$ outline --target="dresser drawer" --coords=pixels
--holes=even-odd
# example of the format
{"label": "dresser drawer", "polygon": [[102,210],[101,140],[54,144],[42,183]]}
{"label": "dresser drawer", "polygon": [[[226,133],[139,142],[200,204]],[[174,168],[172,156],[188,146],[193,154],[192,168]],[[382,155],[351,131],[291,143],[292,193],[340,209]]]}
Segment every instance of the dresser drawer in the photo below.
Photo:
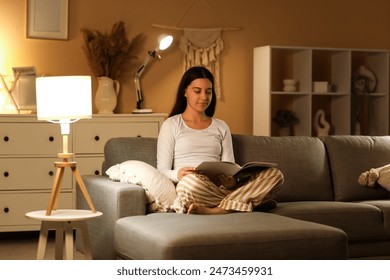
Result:
{"label": "dresser drawer", "polygon": [[[0,226],[7,226],[40,224],[40,221],[38,221],[26,218],[25,215],[27,212],[47,209],[50,197],[50,192],[44,193],[10,193],[2,192],[0,195]],[[73,206],[72,193],[62,192],[59,197],[59,208],[65,208],[70,209],[74,208]]]}
{"label": "dresser drawer", "polygon": [[117,137],[134,137],[138,136],[147,137],[157,137],[159,129],[159,122],[143,122],[137,123],[129,122],[107,123],[85,123],[76,123],[73,130],[74,134],[74,152],[83,154],[94,153],[103,153],[104,145],[110,138]]}
{"label": "dresser drawer", "polygon": [[77,160],[77,166],[79,171],[81,175],[101,175],[102,165],[104,158],[103,156],[98,156],[94,157],[78,157]]}
{"label": "dresser drawer", "polygon": [[0,123],[0,155],[55,155],[62,151],[62,136],[60,130],[60,126],[49,123]]}
{"label": "dresser drawer", "polygon": [[[51,190],[55,177],[56,169],[54,165],[54,161],[60,161],[56,158],[0,158],[0,191],[5,190]],[[64,174],[62,184],[62,189],[72,189],[72,173],[70,168],[66,168]]]}

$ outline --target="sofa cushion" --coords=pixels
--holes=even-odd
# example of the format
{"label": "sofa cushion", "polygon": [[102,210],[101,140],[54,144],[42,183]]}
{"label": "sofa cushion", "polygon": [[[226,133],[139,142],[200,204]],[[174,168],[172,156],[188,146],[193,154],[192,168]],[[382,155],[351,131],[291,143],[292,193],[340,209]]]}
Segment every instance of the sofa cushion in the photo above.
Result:
{"label": "sofa cushion", "polygon": [[171,211],[172,208],[177,195],[176,194],[175,185],[165,176],[154,167],[142,161],[134,160],[129,160],[122,163],[111,166],[106,172],[110,179],[124,183],[128,183],[141,186],[145,189],[148,202],[148,212],[166,212]]}
{"label": "sofa cushion", "polygon": [[372,240],[385,240],[390,238],[389,234],[385,232],[385,228],[383,222],[383,213],[380,208],[367,203],[349,202],[339,202],[315,201],[311,202],[306,201],[304,202],[293,202],[279,203],[277,208],[271,210],[271,213],[282,215],[297,219],[324,224],[341,229],[342,230],[347,233],[350,242],[354,242]]}
{"label": "sofa cushion", "polygon": [[305,201],[316,200],[320,201],[327,200],[334,200],[332,189],[328,162],[325,148],[321,140],[317,138],[300,136],[290,137],[274,137],[260,136],[238,135],[232,135],[235,157],[236,162],[241,165],[247,162],[254,161],[265,161],[277,163],[284,176],[285,180],[277,199],[279,201]]}
{"label": "sofa cushion", "polygon": [[366,201],[363,201],[359,202],[362,203],[372,205],[380,209],[382,213],[385,232],[390,238],[390,200],[370,200]]}
{"label": "sofa cushion", "polygon": [[115,223],[115,250],[121,258],[149,260],[148,259],[280,259],[345,259],[347,254],[347,235],[342,231],[332,227],[267,213],[253,212],[255,213],[235,213],[223,215],[193,215],[166,213],[157,213],[144,216],[136,216],[121,218]]}
{"label": "sofa cushion", "polygon": [[335,197],[336,201],[346,201],[369,200],[389,198],[389,192],[382,188],[368,188],[359,185],[358,180],[361,173],[372,168],[376,168],[390,163],[390,136],[330,136],[323,139],[328,153],[330,166],[332,174]]}

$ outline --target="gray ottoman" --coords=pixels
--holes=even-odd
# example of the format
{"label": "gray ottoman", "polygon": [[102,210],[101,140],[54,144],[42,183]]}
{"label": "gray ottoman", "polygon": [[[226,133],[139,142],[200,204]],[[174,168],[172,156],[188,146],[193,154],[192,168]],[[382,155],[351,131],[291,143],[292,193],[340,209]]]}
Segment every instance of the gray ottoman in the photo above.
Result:
{"label": "gray ottoman", "polygon": [[263,212],[255,212],[253,213],[235,213],[223,215],[193,215],[169,213],[157,213],[144,216],[134,216],[122,218],[116,221],[114,235],[115,249],[119,258],[143,260],[158,259],[268,259],[328,259],[347,259],[347,235],[339,229],[315,223],[308,222]]}

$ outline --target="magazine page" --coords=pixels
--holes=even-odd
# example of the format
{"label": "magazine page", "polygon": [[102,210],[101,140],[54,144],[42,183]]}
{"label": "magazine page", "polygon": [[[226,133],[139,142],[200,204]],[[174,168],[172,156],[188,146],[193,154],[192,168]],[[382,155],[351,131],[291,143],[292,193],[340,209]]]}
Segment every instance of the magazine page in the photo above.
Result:
{"label": "magazine page", "polygon": [[218,186],[220,185],[220,181],[219,180],[218,175],[223,174],[224,174],[228,176],[232,176],[238,172],[241,168],[239,165],[233,162],[221,161],[216,161],[214,162],[202,162],[201,164],[196,167],[196,172],[197,171],[202,174],[209,177],[212,182]]}
{"label": "magazine page", "polygon": [[216,161],[214,162],[203,162],[195,169],[200,173],[204,175],[209,177],[212,182],[218,186],[220,185],[220,181],[217,175],[224,174],[230,176],[234,176],[237,182],[241,185],[250,179],[251,175],[256,172],[262,169],[269,168],[278,166],[277,164],[268,162],[250,162],[241,167],[241,166],[233,162],[221,161]]}

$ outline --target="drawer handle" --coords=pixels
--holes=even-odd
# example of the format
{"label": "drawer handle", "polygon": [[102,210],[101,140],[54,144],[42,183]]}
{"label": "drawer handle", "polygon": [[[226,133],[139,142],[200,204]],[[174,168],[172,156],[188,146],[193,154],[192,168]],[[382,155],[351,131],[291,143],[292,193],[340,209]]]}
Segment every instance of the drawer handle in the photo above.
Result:
{"label": "drawer handle", "polygon": [[8,142],[9,141],[9,137],[7,136],[6,136],[3,138],[5,142]]}
{"label": "drawer handle", "polygon": [[54,174],[54,172],[53,171],[49,171],[48,175],[49,173],[49,176],[53,176]]}
{"label": "drawer handle", "polygon": [[99,175],[100,174],[99,170],[95,170],[95,175]]}
{"label": "drawer handle", "polygon": [[141,135],[137,135],[137,137],[143,137]]}
{"label": "drawer handle", "polygon": [[9,177],[9,172],[5,171],[4,173],[4,177]]}
{"label": "drawer handle", "polygon": [[100,139],[100,137],[98,136],[96,136],[93,138],[97,141],[101,140]]}
{"label": "drawer handle", "polygon": [[3,209],[5,213],[8,213],[9,212],[9,208],[7,207],[6,207]]}
{"label": "drawer handle", "polygon": [[53,142],[54,141],[54,137],[52,136],[50,136],[49,139],[50,142]]}

